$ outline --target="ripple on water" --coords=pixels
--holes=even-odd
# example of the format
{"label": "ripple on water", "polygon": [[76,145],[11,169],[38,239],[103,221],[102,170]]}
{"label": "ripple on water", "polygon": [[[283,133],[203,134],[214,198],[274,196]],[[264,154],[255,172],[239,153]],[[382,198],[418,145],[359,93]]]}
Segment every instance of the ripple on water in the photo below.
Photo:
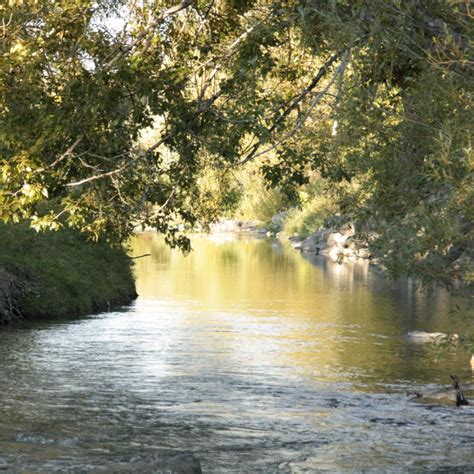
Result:
{"label": "ripple on water", "polygon": [[[450,383],[447,374],[456,372],[462,379],[471,378],[470,368],[456,348],[437,366],[424,346],[414,346],[400,336],[411,330],[446,331],[448,304],[443,298],[429,302],[399,283],[395,288],[366,272],[351,277],[348,268],[331,269],[326,263],[316,267],[285,248],[273,253],[264,242],[195,242],[195,251],[188,260],[162,247],[160,242],[148,239],[138,243],[137,254],[152,253],[154,258],[137,262],[139,300],[125,310],[79,321],[56,324],[37,325],[0,333],[0,374],[2,402],[0,406],[0,469],[58,471],[95,471],[126,470],[132,459],[136,469],[159,453],[194,453],[206,472],[251,472],[337,470],[444,470],[464,472],[474,471],[473,407],[426,405],[410,401],[407,392],[435,390]],[[226,263],[230,252],[234,256],[231,269]]]}

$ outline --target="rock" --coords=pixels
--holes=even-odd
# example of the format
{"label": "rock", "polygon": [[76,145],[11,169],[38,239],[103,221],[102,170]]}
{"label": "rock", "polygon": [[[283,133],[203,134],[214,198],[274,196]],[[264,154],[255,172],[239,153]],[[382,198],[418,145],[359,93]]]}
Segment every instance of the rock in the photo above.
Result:
{"label": "rock", "polygon": [[244,232],[256,232],[260,223],[259,221],[254,220],[252,221],[244,221],[240,223],[240,230]]}
{"label": "rock", "polygon": [[348,238],[349,237],[348,235],[344,235],[338,232],[333,232],[335,233],[330,233],[328,237],[327,238],[327,244],[332,247],[332,246],[337,245],[343,245]]}
{"label": "rock", "polygon": [[420,342],[424,343],[429,342],[440,342],[448,339],[457,340],[459,336],[455,334],[451,335],[439,332],[430,333],[422,331],[413,331],[407,333],[405,337],[410,340],[416,342]]}
{"label": "rock", "polygon": [[[367,242],[356,237],[354,224],[350,223],[346,223],[338,229],[320,227],[316,232],[300,242],[298,236],[292,236],[288,238],[292,241],[292,247],[303,252],[327,256],[331,261],[339,263],[350,261],[354,262],[360,259],[371,259],[371,254],[367,246]],[[380,265],[374,259],[369,262],[374,265]]]}
{"label": "rock", "polygon": [[355,250],[349,247],[345,247],[343,248],[342,249],[342,253],[345,259],[346,258],[350,258],[355,257],[354,251]]}
{"label": "rock", "polygon": [[355,229],[354,224],[350,223],[345,223],[340,229],[340,233],[346,236],[350,237],[354,235],[355,233]]}
{"label": "rock", "polygon": [[333,248],[329,246],[328,246],[327,242],[323,240],[319,240],[316,245],[318,253],[319,254],[323,255],[327,255],[330,251]]}
{"label": "rock", "polygon": [[414,395],[413,400],[422,399],[420,400],[428,403],[445,404],[449,404],[454,403],[457,407],[462,406],[470,405],[470,402],[466,398],[460,385],[459,378],[455,375],[450,375],[453,382],[451,387],[424,392],[415,392],[408,395]]}
{"label": "rock", "polygon": [[451,387],[450,388],[442,389],[426,392],[415,392],[412,400],[421,399],[425,402],[431,403],[450,404],[456,401],[456,390]]}
{"label": "rock", "polygon": [[342,263],[344,257],[343,250],[341,247],[336,245],[331,248],[328,254],[329,259],[335,263]]}
{"label": "rock", "polygon": [[220,232],[235,232],[240,230],[241,228],[241,222],[230,219],[224,219],[220,221],[210,224],[209,228],[211,232],[219,233]]}
{"label": "rock", "polygon": [[163,451],[152,457],[151,455],[145,456],[134,456],[127,462],[116,465],[113,471],[118,473],[123,472],[131,473],[150,474],[162,473],[171,474],[201,474],[202,471],[199,460],[191,453],[182,453],[171,451]]}
{"label": "rock", "polygon": [[351,249],[353,252],[354,253],[358,248],[358,242],[353,239],[353,238],[349,236],[347,238],[343,244],[343,247],[347,249]]}
{"label": "rock", "polygon": [[319,252],[319,248],[318,246],[319,240],[315,235],[311,235],[301,242],[300,249],[303,251],[311,253],[317,253]]}
{"label": "rock", "polygon": [[2,458],[0,458],[0,470],[5,470],[10,468],[10,466],[7,462],[7,461]]}
{"label": "rock", "polygon": [[199,460],[193,454],[160,454],[150,466],[157,472],[164,472],[172,474],[203,474]]}
{"label": "rock", "polygon": [[371,254],[368,248],[367,247],[357,248],[356,254],[358,258],[367,259],[371,258]]}

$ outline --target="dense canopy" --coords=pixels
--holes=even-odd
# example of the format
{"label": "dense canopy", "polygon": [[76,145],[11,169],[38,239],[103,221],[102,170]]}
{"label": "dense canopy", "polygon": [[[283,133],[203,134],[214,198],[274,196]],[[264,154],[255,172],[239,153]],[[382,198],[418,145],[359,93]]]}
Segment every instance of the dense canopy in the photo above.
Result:
{"label": "dense canopy", "polygon": [[[192,224],[214,218],[218,209],[226,205],[232,172],[250,162],[257,162],[269,183],[290,193],[316,174],[326,180],[342,215],[356,222],[360,232],[370,236],[372,249],[393,275],[406,273],[449,285],[455,278],[468,276],[473,234],[472,131],[473,54],[472,49],[474,11],[470,1],[428,0],[324,0],[286,1],[184,0],[179,4],[166,1],[9,0],[0,10],[0,187],[0,207],[3,221],[29,219],[37,229],[69,224],[97,236],[104,234],[118,242],[126,238],[137,223],[153,225],[173,243],[187,244],[177,231],[179,223]],[[199,185],[203,170],[211,170],[219,185],[213,199]],[[151,126],[154,130],[145,141],[143,131]]]}

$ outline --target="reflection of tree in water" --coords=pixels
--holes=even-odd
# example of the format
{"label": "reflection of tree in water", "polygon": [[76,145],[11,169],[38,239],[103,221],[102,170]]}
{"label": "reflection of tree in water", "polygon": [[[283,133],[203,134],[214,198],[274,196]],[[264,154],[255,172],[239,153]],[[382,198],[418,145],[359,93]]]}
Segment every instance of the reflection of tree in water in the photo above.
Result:
{"label": "reflection of tree in water", "polygon": [[420,376],[432,381],[443,377],[438,371],[457,366],[455,358],[447,355],[445,366],[432,367],[426,348],[414,346],[403,339],[405,333],[414,329],[447,331],[450,299],[442,292],[426,295],[417,290],[410,281],[401,280],[394,283],[384,279],[380,273],[369,268],[366,263],[337,265],[321,257],[302,258],[299,252],[269,240],[245,239],[222,239],[218,242],[206,237],[192,237],[193,252],[185,257],[177,250],[170,250],[158,235],[150,234],[135,240],[134,253],[146,253],[151,248],[152,257],[139,260],[136,265],[138,292],[142,297],[192,301],[200,317],[192,323],[230,326],[222,335],[222,344],[238,352],[252,346],[252,353],[264,362],[293,367],[305,377],[330,381],[338,379],[342,372],[350,375],[346,382],[361,386],[388,383]]}

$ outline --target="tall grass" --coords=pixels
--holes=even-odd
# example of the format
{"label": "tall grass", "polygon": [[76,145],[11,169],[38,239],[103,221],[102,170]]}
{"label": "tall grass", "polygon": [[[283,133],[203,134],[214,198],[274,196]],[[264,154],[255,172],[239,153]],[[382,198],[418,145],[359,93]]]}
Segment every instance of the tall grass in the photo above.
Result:
{"label": "tall grass", "polygon": [[122,248],[113,248],[105,242],[90,242],[79,232],[69,229],[52,232],[37,233],[24,224],[0,224],[0,266],[24,281],[28,289],[18,304],[21,313],[28,319],[55,319],[79,316],[102,310],[114,305],[126,303],[132,300],[136,295],[130,260]]}

